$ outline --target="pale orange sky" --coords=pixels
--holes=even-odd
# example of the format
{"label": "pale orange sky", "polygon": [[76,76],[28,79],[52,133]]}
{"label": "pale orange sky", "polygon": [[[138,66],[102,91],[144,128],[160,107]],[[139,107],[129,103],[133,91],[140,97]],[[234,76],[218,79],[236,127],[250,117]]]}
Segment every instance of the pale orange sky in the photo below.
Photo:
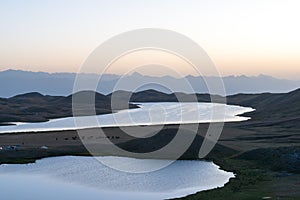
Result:
{"label": "pale orange sky", "polygon": [[[88,56],[96,47],[109,38],[123,32],[140,28],[160,28],[172,30],[185,35],[199,44],[205,50],[216,65],[222,75],[254,75],[265,74],[281,78],[300,79],[300,29],[298,20],[300,19],[300,1],[294,0],[247,0],[243,1],[233,0],[224,1],[220,0],[191,0],[187,1],[173,0],[160,1],[156,0],[147,1],[133,0],[89,0],[85,1],[75,0],[46,0],[42,1],[32,0],[25,1],[11,0],[1,0],[0,5],[0,70],[13,69],[18,69],[34,71],[59,72],[77,72],[82,64]],[[165,55],[165,61],[184,73],[190,73],[181,61]],[[142,64],[139,59],[142,55],[137,55],[131,58],[133,64]],[[158,67],[147,72],[157,76]],[[118,66],[132,67],[126,60]],[[110,73],[124,73],[121,68],[117,68]],[[158,62],[156,56],[148,58],[154,63]]]}

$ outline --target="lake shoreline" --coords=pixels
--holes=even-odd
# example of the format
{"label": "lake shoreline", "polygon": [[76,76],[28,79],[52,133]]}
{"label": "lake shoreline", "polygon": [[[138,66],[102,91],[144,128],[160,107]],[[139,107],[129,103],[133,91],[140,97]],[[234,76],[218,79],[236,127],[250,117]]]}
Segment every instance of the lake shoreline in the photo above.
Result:
{"label": "lake shoreline", "polygon": [[[218,195],[227,195],[228,198],[239,198],[243,199],[244,196],[261,197],[268,196],[275,197],[281,195],[296,197],[300,196],[299,192],[294,187],[298,180],[300,172],[284,164],[289,162],[281,159],[283,157],[278,157],[276,152],[284,153],[288,159],[291,154],[300,151],[300,147],[295,143],[290,143],[286,138],[278,137],[276,131],[273,131],[273,136],[268,135],[267,143],[262,143],[259,137],[248,138],[258,132],[261,127],[248,128],[252,122],[248,121],[237,123],[225,123],[222,135],[219,140],[218,144],[222,144],[222,146],[215,146],[217,150],[210,153],[204,160],[213,162],[223,170],[232,172],[236,174],[236,178],[230,180],[224,187],[201,192],[188,196],[182,199],[197,199],[201,197],[213,199],[220,199]],[[18,145],[25,139],[25,144],[26,148],[22,148],[4,152],[0,150],[0,164],[8,163],[19,164],[31,163],[41,158],[72,155],[75,156],[89,156],[89,153],[78,138],[72,139],[74,137],[78,136],[76,131],[57,131],[53,132],[32,133],[0,134],[0,146],[7,145]],[[197,147],[179,159],[187,160],[200,159],[194,154],[199,152]],[[116,128],[105,128],[105,133],[109,136],[115,136],[120,133],[120,129]],[[263,163],[259,162],[259,155],[265,154],[269,152],[270,161]],[[208,124],[199,124],[199,135],[203,134],[208,129]],[[275,191],[276,186],[280,185],[283,180],[291,187],[284,187],[285,190]],[[113,139],[117,140],[116,144],[126,144],[125,140],[130,140],[130,138],[124,139]],[[178,128],[178,125],[167,125],[165,129],[170,130]],[[101,155],[112,155],[104,151]],[[47,149],[41,149],[42,146],[47,146]],[[274,161],[278,166],[269,163]],[[285,175],[284,171],[290,174],[289,176]],[[282,145],[277,145],[280,140]],[[268,187],[262,187],[262,185],[268,185]],[[299,166],[295,162],[294,166]],[[258,192],[253,194],[253,190]],[[228,149],[223,147],[231,147]],[[132,143],[127,144],[132,146]],[[255,148],[252,147],[255,143]],[[294,135],[296,136],[297,130]]]}
{"label": "lake shoreline", "polygon": [[[0,134],[10,133],[37,132],[59,131],[78,130],[96,128],[130,127],[131,126],[152,126],[159,125],[157,126],[180,124],[216,123],[227,122],[237,122],[249,120],[249,117],[243,117],[244,114],[255,111],[253,108],[240,106],[215,103],[183,102],[185,103],[163,102],[157,102],[153,103],[140,103],[132,104],[140,107],[137,109],[133,109],[121,110],[117,112],[109,114],[82,116],[67,117],[56,119],[52,119],[46,122],[31,123],[13,122],[17,126],[0,126]],[[138,136],[136,137],[141,137],[143,130]]]}

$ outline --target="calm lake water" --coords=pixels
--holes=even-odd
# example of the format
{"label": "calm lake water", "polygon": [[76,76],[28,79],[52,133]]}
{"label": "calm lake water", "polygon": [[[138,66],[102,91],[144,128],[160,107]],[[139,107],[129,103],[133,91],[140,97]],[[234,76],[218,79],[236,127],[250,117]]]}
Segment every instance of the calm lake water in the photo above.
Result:
{"label": "calm lake water", "polygon": [[96,116],[77,117],[73,117],[56,119],[41,123],[19,123],[15,126],[0,126],[0,133],[38,131],[61,130],[70,130],[97,127],[114,127],[119,126],[142,125],[174,124],[195,123],[220,122],[234,122],[247,120],[250,118],[238,116],[244,113],[254,111],[254,109],[247,107],[210,103],[172,103],[160,102],[158,103],[138,103],[140,108],[136,109],[122,110],[116,113]]}
{"label": "calm lake water", "polygon": [[[169,166],[163,169],[149,173],[134,174],[117,171],[102,164],[93,157],[82,157],[66,156],[64,157],[58,157],[42,159],[32,164],[8,164],[0,165],[0,175],[1,199],[10,200],[22,199],[23,200],[79,200],[86,199],[92,200],[107,199],[125,199],[138,200],[142,199],[146,200],[151,199],[161,199],[181,197],[201,191],[224,186],[234,175],[233,173],[220,170],[219,167],[211,162],[199,161],[176,161]],[[149,161],[139,159],[115,157],[97,157],[108,159],[112,161],[121,159],[125,165],[129,165],[133,167],[139,167],[136,165],[148,165]],[[162,160],[150,160],[150,162],[166,162]]]}

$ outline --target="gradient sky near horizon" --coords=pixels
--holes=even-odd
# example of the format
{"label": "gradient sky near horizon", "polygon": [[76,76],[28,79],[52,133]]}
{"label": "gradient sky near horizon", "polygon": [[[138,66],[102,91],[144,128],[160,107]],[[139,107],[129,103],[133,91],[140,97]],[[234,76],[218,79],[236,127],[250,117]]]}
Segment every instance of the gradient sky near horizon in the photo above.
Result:
{"label": "gradient sky near horizon", "polygon": [[[300,14],[300,1],[294,0],[210,0],[111,0],[0,0],[0,70],[13,69],[18,69],[34,71],[59,72],[76,72],[91,52],[104,41],[117,34],[139,28],[158,28],[169,29],[185,35],[198,43],[208,54],[214,62],[222,75],[254,75],[265,74],[281,78],[300,79],[300,28],[299,24]],[[122,73],[117,69],[114,73]]]}

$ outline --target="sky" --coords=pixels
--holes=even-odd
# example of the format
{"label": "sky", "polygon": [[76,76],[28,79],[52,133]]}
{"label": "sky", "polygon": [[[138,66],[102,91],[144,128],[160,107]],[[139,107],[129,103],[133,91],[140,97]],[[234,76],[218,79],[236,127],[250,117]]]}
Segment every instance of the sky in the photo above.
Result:
{"label": "sky", "polygon": [[[34,71],[57,72],[76,72],[94,49],[108,39],[118,34],[135,29],[146,28],[160,28],[175,31],[184,35],[195,41],[204,49],[215,64],[221,75],[244,75],[253,76],[261,74],[270,75],[275,77],[300,80],[300,28],[299,24],[300,14],[300,1],[296,0],[196,0],[67,0],[0,0],[0,70],[13,69],[18,69]],[[121,68],[129,64],[128,59],[141,59],[141,55],[137,54],[124,59],[123,63],[119,62],[120,66],[110,73],[123,73]],[[180,68],[181,62],[174,59],[172,63]],[[154,70],[147,70],[151,73],[157,74],[158,68]],[[183,73],[189,74],[189,71],[185,71],[182,66]],[[173,57],[165,55],[169,60]],[[154,61],[157,57],[152,55]]]}

